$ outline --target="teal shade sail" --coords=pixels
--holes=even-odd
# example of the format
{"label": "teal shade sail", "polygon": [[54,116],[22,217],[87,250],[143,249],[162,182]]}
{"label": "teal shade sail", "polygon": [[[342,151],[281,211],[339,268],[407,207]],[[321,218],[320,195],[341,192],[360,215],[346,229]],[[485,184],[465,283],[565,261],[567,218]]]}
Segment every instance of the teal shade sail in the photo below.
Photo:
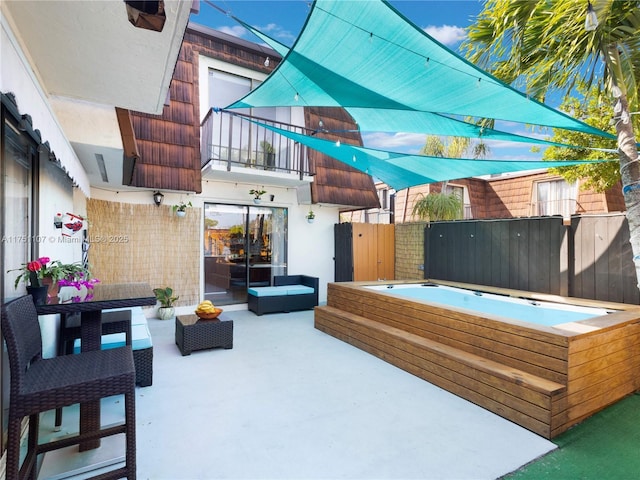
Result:
{"label": "teal shade sail", "polygon": [[[565,129],[612,138],[616,137],[528,97],[475,66],[438,42],[403,16],[386,1],[316,0],[300,35],[281,63],[261,86],[227,108],[299,106],[343,107],[349,110],[362,131],[414,131],[405,127],[419,123],[414,119],[425,113],[461,118],[472,117]],[[429,131],[424,133],[459,136],[460,125],[440,120],[439,132]],[[281,44],[276,50],[284,52]],[[425,123],[420,130],[428,129]]]}
{"label": "teal shade sail", "polygon": [[336,159],[378,179],[397,191],[413,186],[476,176],[576,165],[596,162],[592,161],[531,161],[460,159],[412,155],[378,150],[331,141],[286,130],[254,120],[250,120],[256,124]]}

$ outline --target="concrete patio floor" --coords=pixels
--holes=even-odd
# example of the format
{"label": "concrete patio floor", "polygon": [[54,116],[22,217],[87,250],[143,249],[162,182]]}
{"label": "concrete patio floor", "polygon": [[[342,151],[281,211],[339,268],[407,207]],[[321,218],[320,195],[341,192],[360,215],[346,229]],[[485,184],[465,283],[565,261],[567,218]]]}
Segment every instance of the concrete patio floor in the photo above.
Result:
{"label": "concrete patio floor", "polygon": [[[154,386],[137,389],[137,455],[139,479],[462,479],[496,479],[556,448],[552,442],[313,328],[313,311],[257,316],[248,311],[225,309],[234,322],[234,348],[198,351],[183,357],[174,343],[175,320],[148,319],[154,346]],[[73,413],[65,415],[65,421],[73,421]],[[111,414],[106,406],[105,418]]]}

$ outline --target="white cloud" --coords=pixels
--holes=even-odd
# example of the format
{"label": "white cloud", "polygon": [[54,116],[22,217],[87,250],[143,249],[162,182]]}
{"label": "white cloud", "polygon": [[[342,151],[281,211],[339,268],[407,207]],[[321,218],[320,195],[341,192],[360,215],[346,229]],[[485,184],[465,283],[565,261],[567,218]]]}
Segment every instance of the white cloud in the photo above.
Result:
{"label": "white cloud", "polygon": [[293,41],[296,39],[296,35],[294,35],[289,31],[283,28],[279,25],[275,23],[270,23],[266,25],[261,27],[255,27],[260,31],[265,34],[280,41],[282,43],[288,45],[292,45]]}
{"label": "white cloud", "polygon": [[366,147],[371,148],[386,150],[411,149],[415,149],[419,150],[426,143],[426,135],[424,134],[397,132],[399,133],[388,133],[377,132],[373,133],[367,133],[363,134],[363,142]]}
{"label": "white cloud", "polygon": [[244,27],[240,26],[219,26],[221,27],[216,27],[216,30],[237,37],[243,37],[247,35],[248,31]]}
{"label": "white cloud", "polygon": [[441,26],[427,26],[424,30],[425,32],[443,44],[449,46],[457,44],[466,38],[466,33],[465,29],[460,27],[447,25]]}

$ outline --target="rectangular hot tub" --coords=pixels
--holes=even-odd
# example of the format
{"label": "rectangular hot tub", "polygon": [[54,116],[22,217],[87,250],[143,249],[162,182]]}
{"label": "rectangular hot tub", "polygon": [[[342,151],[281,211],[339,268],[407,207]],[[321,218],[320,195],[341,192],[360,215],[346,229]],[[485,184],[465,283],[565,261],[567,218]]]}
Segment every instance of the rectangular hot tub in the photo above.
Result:
{"label": "rectangular hot tub", "polygon": [[316,328],[343,340],[546,437],[551,438],[596,412],[640,388],[640,307],[449,282],[422,282],[353,282],[329,284],[327,305],[316,309],[315,320]]}

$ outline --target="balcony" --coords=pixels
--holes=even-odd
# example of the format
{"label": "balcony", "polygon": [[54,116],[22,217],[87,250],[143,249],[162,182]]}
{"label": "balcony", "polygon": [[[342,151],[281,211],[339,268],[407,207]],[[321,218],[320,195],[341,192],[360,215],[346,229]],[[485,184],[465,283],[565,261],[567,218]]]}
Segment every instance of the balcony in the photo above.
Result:
{"label": "balcony", "polygon": [[306,128],[258,117],[251,117],[217,109],[211,109],[201,124],[201,163],[203,180],[225,180],[237,182],[266,183],[287,187],[294,187],[304,185],[313,181],[314,172],[310,164],[306,146],[278,134],[256,123],[258,122],[286,130],[304,134]]}

